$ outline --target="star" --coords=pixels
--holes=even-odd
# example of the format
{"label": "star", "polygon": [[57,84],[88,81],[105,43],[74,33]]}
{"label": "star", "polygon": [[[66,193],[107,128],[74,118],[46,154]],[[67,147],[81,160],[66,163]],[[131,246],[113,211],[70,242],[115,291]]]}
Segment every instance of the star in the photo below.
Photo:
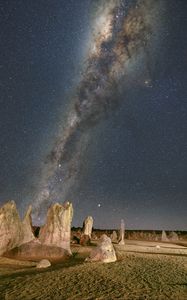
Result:
{"label": "star", "polygon": [[147,79],[144,81],[145,86],[149,88],[152,88],[152,85],[151,80]]}

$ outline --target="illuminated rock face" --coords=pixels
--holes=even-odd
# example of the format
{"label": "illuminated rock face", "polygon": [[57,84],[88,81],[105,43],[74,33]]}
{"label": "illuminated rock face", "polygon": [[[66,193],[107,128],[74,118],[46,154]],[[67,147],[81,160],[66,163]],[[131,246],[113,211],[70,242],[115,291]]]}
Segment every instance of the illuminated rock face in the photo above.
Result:
{"label": "illuminated rock face", "polygon": [[100,261],[104,263],[107,263],[114,262],[117,260],[116,256],[115,251],[110,238],[104,234],[100,238],[98,246],[94,249],[92,251],[90,254],[90,256],[85,260],[88,261],[94,262],[96,261]]}
{"label": "illuminated rock face", "polygon": [[41,227],[39,235],[39,239],[42,244],[60,247],[67,250],[71,254],[70,245],[71,221],[72,221],[73,211],[72,204],[68,202],[62,205],[58,203],[57,203],[51,206],[48,211],[47,216],[46,224],[42,227]]}
{"label": "illuminated rock face", "polygon": [[23,239],[22,244],[29,242],[35,239],[34,235],[32,231],[32,220],[31,218],[32,206],[29,206],[29,207],[25,215],[22,223],[23,225]]}
{"label": "illuminated rock face", "polygon": [[57,260],[62,260],[60,261],[68,260],[70,257],[70,252],[66,250],[56,246],[48,245],[41,244],[39,240],[35,239],[27,243],[25,243],[8,251],[4,253],[4,256],[7,257],[15,259],[21,259],[32,260],[37,261],[43,259],[49,259],[50,261]]}
{"label": "illuminated rock face", "polygon": [[84,220],[83,227],[83,234],[87,236],[89,236],[89,238],[91,238],[93,223],[93,218],[90,216],[89,216]]}
{"label": "illuminated rock face", "polygon": [[5,252],[21,244],[23,240],[23,236],[22,223],[21,221],[14,201],[10,201],[3,205],[0,209],[0,255],[1,255]]}

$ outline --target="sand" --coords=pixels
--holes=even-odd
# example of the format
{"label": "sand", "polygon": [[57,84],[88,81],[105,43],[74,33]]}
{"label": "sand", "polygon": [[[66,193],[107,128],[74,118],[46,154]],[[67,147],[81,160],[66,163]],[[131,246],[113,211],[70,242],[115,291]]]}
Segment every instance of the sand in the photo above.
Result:
{"label": "sand", "polygon": [[160,253],[157,253],[158,249],[155,249],[155,244],[136,242],[131,241],[122,246],[115,245],[119,261],[109,264],[95,263],[85,263],[84,260],[88,254],[92,247],[87,247],[73,246],[73,257],[70,261],[65,263],[61,262],[54,264],[50,268],[42,270],[35,269],[35,262],[21,262],[14,260],[9,260],[4,258],[0,258],[0,299],[10,299],[14,300],[25,299],[70,299],[74,300],[99,299],[107,300],[118,299],[151,299],[163,299],[183,300],[187,299],[187,248],[175,245],[167,245],[160,243]]}

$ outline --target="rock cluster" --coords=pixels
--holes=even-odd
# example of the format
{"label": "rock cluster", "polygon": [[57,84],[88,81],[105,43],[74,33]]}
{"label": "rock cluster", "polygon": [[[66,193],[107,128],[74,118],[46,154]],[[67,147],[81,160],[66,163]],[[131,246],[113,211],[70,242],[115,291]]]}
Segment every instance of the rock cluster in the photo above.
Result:
{"label": "rock cluster", "polygon": [[32,229],[31,213],[32,209],[30,205],[22,222],[21,220],[14,201],[10,201],[0,208],[0,255],[5,254],[10,257],[18,257],[22,258],[25,257],[34,258],[43,257],[41,258],[51,257],[60,259],[69,257],[71,253],[70,246],[70,240],[71,224],[73,212],[72,204],[68,202],[63,205],[57,203],[51,206],[48,211],[46,224],[40,229],[39,239],[35,238]]}
{"label": "rock cluster", "polygon": [[31,214],[32,208],[30,205],[27,211],[23,220],[22,222],[21,220],[17,210],[16,205],[14,201],[10,201],[6,203],[0,208],[0,255],[1,255],[5,252],[10,250],[18,246],[31,241],[35,239],[34,235],[32,231]]}

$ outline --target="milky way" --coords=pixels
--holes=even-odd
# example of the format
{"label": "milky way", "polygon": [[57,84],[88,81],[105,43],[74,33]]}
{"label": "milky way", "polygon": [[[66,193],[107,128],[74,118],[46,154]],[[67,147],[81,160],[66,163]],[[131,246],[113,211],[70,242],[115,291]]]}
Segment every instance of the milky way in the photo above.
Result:
{"label": "milky way", "polygon": [[38,193],[34,202],[35,215],[39,214],[41,205],[47,205],[52,201],[61,200],[65,200],[69,192],[78,181],[81,170],[81,164],[84,163],[84,155],[91,133],[91,129],[103,118],[121,104],[118,101],[121,87],[125,86],[125,82],[132,74],[136,68],[134,66],[140,64],[146,64],[149,71],[149,59],[154,47],[154,38],[158,30],[159,18],[159,11],[161,7],[161,1],[147,0],[134,1],[130,8],[126,5],[126,1],[97,1],[97,5],[92,22],[92,28],[88,42],[88,48],[87,55],[79,83],[75,90],[70,106],[69,114],[65,123],[64,129],[60,134],[51,151],[46,159],[38,187]]}

